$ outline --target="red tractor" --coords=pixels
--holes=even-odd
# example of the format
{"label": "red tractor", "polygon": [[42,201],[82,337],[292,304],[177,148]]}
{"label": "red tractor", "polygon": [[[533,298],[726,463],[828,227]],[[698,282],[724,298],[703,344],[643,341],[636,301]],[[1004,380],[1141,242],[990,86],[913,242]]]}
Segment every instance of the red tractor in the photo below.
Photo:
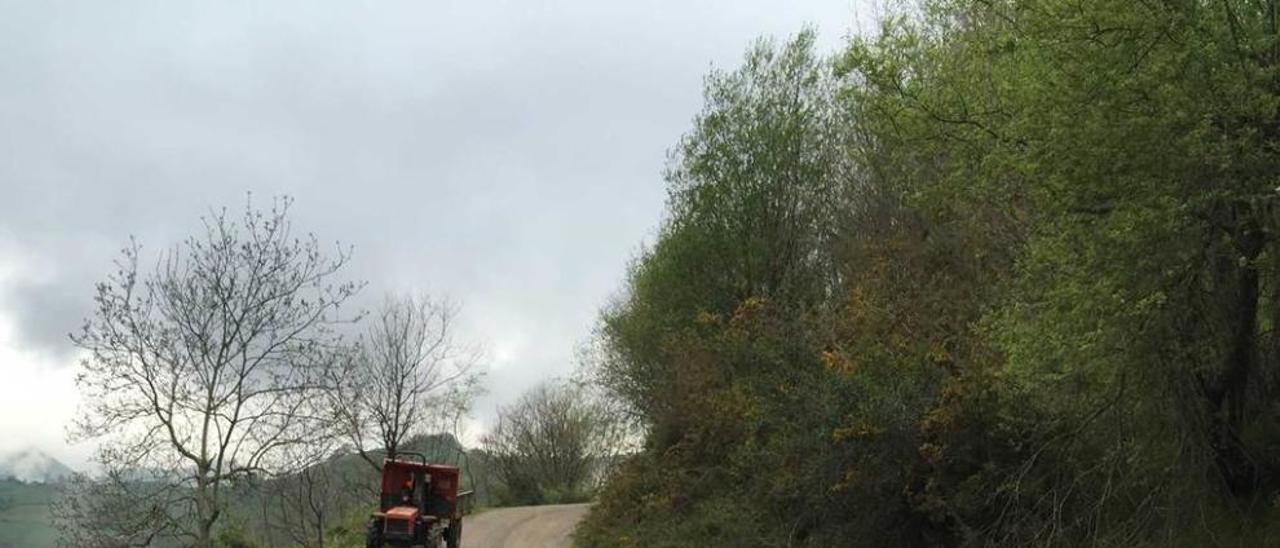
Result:
{"label": "red tractor", "polygon": [[[449,548],[459,548],[461,539],[463,504],[471,492],[459,493],[459,468],[445,465],[427,464],[424,454],[400,452],[396,458],[385,459],[383,468],[379,511],[372,514],[367,531],[367,548],[380,548],[385,546],[423,548],[437,548],[443,545]],[[417,457],[417,462],[398,457]]]}

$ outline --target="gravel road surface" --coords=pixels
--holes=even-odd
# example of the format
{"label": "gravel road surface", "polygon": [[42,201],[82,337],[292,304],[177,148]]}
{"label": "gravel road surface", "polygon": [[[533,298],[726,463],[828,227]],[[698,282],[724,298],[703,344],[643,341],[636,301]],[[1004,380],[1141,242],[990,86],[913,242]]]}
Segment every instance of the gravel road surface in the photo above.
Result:
{"label": "gravel road surface", "polygon": [[464,519],[462,546],[466,548],[569,548],[571,544],[570,535],[576,525],[586,514],[589,508],[589,504],[574,504],[503,508],[490,510]]}

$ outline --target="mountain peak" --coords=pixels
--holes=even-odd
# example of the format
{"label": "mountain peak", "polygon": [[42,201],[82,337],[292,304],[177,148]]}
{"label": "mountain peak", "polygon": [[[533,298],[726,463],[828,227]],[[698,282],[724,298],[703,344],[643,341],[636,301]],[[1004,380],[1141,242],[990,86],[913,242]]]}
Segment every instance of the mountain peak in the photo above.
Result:
{"label": "mountain peak", "polygon": [[29,447],[17,451],[0,454],[0,479],[6,479],[10,478],[29,483],[48,483],[61,481],[70,477],[74,473],[71,469],[56,459],[33,447]]}

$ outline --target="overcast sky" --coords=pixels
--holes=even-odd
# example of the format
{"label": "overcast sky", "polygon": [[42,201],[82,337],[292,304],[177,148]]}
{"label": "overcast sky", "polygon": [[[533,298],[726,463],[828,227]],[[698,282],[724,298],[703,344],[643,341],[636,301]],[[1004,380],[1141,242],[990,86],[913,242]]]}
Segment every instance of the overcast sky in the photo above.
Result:
{"label": "overcast sky", "polygon": [[278,194],[293,195],[295,226],[355,246],[349,277],[368,280],[367,296],[404,290],[451,296],[463,305],[465,336],[489,347],[488,394],[479,401],[469,436],[483,429],[497,407],[543,379],[572,374],[574,348],[588,336],[599,307],[620,289],[626,264],[661,220],[664,190],[660,175],[667,153],[700,108],[702,79],[711,67],[733,68],[756,36],[786,37],[811,24],[823,48],[832,51],[870,14],[861,0],[573,1],[85,2],[0,1],[0,451],[34,445],[74,465],[83,465],[88,449],[64,444],[64,425],[75,409],[75,352],[67,339],[88,311],[93,288],[131,235],[153,249],[175,243],[198,228],[198,217],[214,206],[239,207],[250,191],[263,202]]}

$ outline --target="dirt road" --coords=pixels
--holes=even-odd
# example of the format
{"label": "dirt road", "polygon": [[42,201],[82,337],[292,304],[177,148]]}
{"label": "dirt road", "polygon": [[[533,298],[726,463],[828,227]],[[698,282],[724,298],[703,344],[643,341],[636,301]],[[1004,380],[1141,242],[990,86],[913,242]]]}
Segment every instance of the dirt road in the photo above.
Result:
{"label": "dirt road", "polygon": [[571,544],[570,536],[575,526],[587,513],[587,504],[503,508],[486,511],[464,520],[462,545],[466,548],[569,548]]}

